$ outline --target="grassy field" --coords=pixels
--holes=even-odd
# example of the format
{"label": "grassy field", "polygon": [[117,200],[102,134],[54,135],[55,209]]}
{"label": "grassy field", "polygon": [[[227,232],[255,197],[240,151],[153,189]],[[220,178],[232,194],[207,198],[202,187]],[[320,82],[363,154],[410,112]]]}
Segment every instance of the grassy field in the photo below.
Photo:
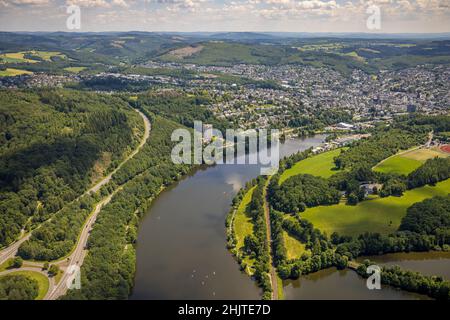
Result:
{"label": "grassy field", "polygon": [[307,251],[304,244],[299,241],[293,237],[289,235],[286,231],[283,231],[284,247],[285,245],[287,255],[287,259],[297,259],[301,257],[301,255]]}
{"label": "grassy field", "polygon": [[335,231],[342,235],[348,235],[355,236],[363,233],[367,231],[388,234],[397,230],[403,217],[406,213],[406,209],[414,203],[439,195],[443,196],[448,194],[450,189],[450,179],[439,183],[435,187],[428,186],[406,191],[402,197],[392,197],[380,198],[364,201],[355,206],[348,206],[343,202],[337,205],[329,206],[321,206],[308,209],[301,216],[310,221],[314,226],[330,235]]}
{"label": "grassy field", "polygon": [[27,53],[25,52],[17,52],[15,53],[9,53],[1,54],[0,57],[0,61],[4,63],[37,63],[38,61],[30,59],[25,58],[24,55]]}
{"label": "grassy field", "polygon": [[20,52],[0,54],[0,62],[5,63],[37,63],[40,61],[32,59],[23,57],[28,54],[34,56],[41,58],[42,60],[50,62],[52,57],[59,57],[63,59],[67,57],[60,52],[54,51],[24,51]]}
{"label": "grassy field", "polygon": [[7,259],[4,263],[0,264],[0,272],[2,272],[8,269],[12,263],[13,262],[13,258],[8,258],[10,259]]}
{"label": "grassy field", "polygon": [[[251,200],[254,191],[256,186],[248,191],[244,196],[236,212],[233,225],[234,230],[236,239],[236,248],[239,252],[244,245],[244,240],[246,236],[253,233],[253,223],[251,218],[246,215],[246,209]],[[245,257],[244,260],[245,263],[250,266],[253,265],[253,261],[247,257]],[[246,272],[251,273],[247,269]]]}
{"label": "grassy field", "polygon": [[49,282],[48,278],[44,275],[38,272],[30,271],[19,271],[11,273],[7,274],[9,275],[21,275],[36,280],[38,283],[39,288],[39,292],[37,297],[36,300],[42,300],[45,296],[49,288]]}
{"label": "grassy field", "polygon": [[397,173],[407,175],[419,167],[428,159],[436,157],[448,157],[448,154],[445,153],[436,148],[431,149],[421,148],[400,153],[381,162],[372,169],[377,172],[390,173]]}
{"label": "grassy field", "polygon": [[6,68],[6,70],[0,70],[0,77],[15,76],[25,74],[31,74],[34,73],[29,71],[16,69],[10,68]]}
{"label": "grassy field", "polygon": [[279,183],[281,184],[289,178],[296,175],[301,174],[309,174],[322,177],[327,178],[331,176],[337,172],[333,168],[335,167],[333,159],[341,153],[341,149],[336,149],[330,151],[319,154],[297,162],[293,167],[284,171],[280,177]]}
{"label": "grassy field", "polygon": [[78,73],[86,69],[86,67],[68,67],[63,69],[65,70],[72,73]]}

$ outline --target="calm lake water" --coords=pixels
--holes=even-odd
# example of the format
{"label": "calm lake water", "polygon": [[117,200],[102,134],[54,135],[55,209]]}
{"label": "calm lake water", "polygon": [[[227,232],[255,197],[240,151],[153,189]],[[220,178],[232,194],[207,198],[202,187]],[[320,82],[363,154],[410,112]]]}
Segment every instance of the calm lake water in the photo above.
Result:
{"label": "calm lake water", "polygon": [[[225,218],[230,208],[232,199],[246,183],[260,174],[260,168],[256,165],[219,165],[200,170],[164,191],[154,202],[148,213],[141,223],[138,236],[137,257],[137,269],[134,289],[130,299],[260,299],[260,290],[251,279],[240,271],[238,265],[226,248]],[[280,146],[280,157],[321,144],[325,138],[324,134],[309,138],[288,140]]]}
{"label": "calm lake water", "polygon": [[[140,225],[137,250],[137,269],[134,289],[130,299],[260,299],[261,291],[249,277],[240,271],[238,265],[226,248],[225,217],[230,209],[232,199],[244,184],[260,174],[259,165],[218,165],[201,169],[165,190],[154,202]],[[350,270],[341,271],[331,268],[296,280],[285,282],[285,299],[427,299],[425,297],[385,287],[380,291],[370,291],[366,289],[365,281]],[[447,268],[447,273],[441,275],[448,275],[449,261],[436,256],[426,261],[396,256],[389,261],[382,261],[379,256],[370,258],[380,263],[396,263],[405,267],[410,266],[422,272],[427,269],[433,272]],[[281,157],[322,143],[326,136],[318,135],[312,138],[288,140],[280,146]],[[423,269],[418,269],[423,262]]]}
{"label": "calm lake water", "polygon": [[[401,291],[388,286],[382,286],[382,290],[368,290],[366,286],[366,280],[358,276],[353,270],[338,270],[334,268],[330,268],[302,277],[298,280],[288,281],[284,281],[284,293],[286,299],[338,299],[343,300],[366,299],[430,299],[427,296]],[[388,265],[390,266],[397,265],[406,270],[416,271],[428,276],[438,275],[450,280],[450,252],[423,252],[419,253],[399,253],[376,256],[361,257],[356,260],[361,262],[366,258],[382,266]]]}
{"label": "calm lake water", "polygon": [[380,256],[359,257],[358,261],[363,261],[365,258],[375,262],[381,266],[390,266],[397,265],[406,270],[416,271],[429,276],[441,276],[450,281],[450,252],[425,252],[403,253],[397,253]]}
{"label": "calm lake water", "polygon": [[381,290],[368,290],[366,286],[366,280],[359,276],[355,271],[347,269],[345,270],[338,270],[335,268],[329,268],[309,275],[301,277],[297,280],[284,281],[284,291],[285,299],[290,300],[312,300],[316,299],[329,300],[374,300],[378,299],[389,300],[405,300],[430,299],[426,296],[407,292],[383,285]]}

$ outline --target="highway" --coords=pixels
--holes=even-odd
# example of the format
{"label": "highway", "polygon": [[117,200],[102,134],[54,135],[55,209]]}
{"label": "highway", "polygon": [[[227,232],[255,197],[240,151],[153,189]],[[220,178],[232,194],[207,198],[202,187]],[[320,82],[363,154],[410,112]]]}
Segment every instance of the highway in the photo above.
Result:
{"label": "highway", "polygon": [[[118,187],[114,192],[107,196],[97,203],[93,211],[89,216],[83,227],[75,248],[67,258],[50,264],[57,264],[64,273],[57,285],[51,277],[49,291],[44,299],[47,300],[54,300],[65,294],[67,290],[67,283],[71,275],[65,272],[70,265],[75,265],[81,268],[87,253],[86,246],[91,231],[99,213],[104,206],[109,203],[112,198],[122,187]],[[150,135],[151,128],[151,124],[148,118],[139,110],[135,110],[142,118],[144,122],[144,134],[139,144],[132,153],[125,158],[112,172],[103,178],[83,194],[84,195],[97,192],[101,187],[109,182],[113,176],[122,166],[136,155],[146,143]],[[24,236],[9,246],[0,251],[0,264],[15,256],[21,244],[30,238],[31,232]],[[25,261],[28,266],[18,269],[13,269],[0,273],[0,275],[17,271],[26,270],[36,271],[42,273],[48,276],[48,274],[42,270],[43,263],[37,262],[31,262]]]}

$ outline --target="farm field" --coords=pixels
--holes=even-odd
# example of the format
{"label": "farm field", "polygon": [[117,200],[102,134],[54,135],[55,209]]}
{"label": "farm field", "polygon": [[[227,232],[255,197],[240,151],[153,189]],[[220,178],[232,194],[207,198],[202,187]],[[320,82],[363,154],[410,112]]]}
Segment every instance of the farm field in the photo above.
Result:
{"label": "farm field", "polygon": [[30,74],[34,73],[30,71],[16,69],[12,68],[6,68],[6,70],[0,70],[0,77],[14,76],[26,74]]}
{"label": "farm field", "polygon": [[25,58],[24,55],[27,53],[25,52],[18,52],[14,53],[10,53],[0,54],[0,61],[3,63],[37,63],[38,61],[30,59]]}
{"label": "farm field", "polygon": [[337,172],[333,168],[335,167],[334,162],[334,158],[340,154],[342,148],[321,153],[305,159],[298,162],[291,168],[284,171],[280,177],[279,183],[281,184],[289,178],[296,175],[301,174],[310,174],[315,176],[319,176],[324,178],[328,178]]}
{"label": "farm field", "polygon": [[[244,240],[247,235],[251,235],[253,232],[253,223],[251,217],[247,216],[246,209],[252,198],[253,193],[256,187],[256,186],[248,191],[244,196],[236,212],[236,217],[235,215],[233,226],[235,234],[236,240],[236,248],[239,253],[244,244]],[[247,256],[242,260],[248,265],[252,265],[252,261]]]}
{"label": "farm field", "polygon": [[428,149],[422,148],[400,153],[391,157],[386,159],[372,169],[377,172],[390,173],[396,173],[406,175],[410,173],[419,167],[428,159],[436,157],[448,157],[449,154],[443,152],[437,148]]}
{"label": "farm field", "polygon": [[45,61],[50,62],[52,57],[66,58],[65,54],[55,51],[24,51],[20,52],[0,54],[0,62],[5,63],[37,63],[41,61],[29,58],[25,58],[26,54],[38,57]]}
{"label": "farm field", "polygon": [[349,206],[342,202],[339,204],[331,206],[321,206],[308,209],[301,216],[309,221],[317,228],[330,235],[334,232],[344,235],[356,236],[365,232],[378,232],[382,234],[388,234],[397,230],[403,217],[406,213],[406,209],[414,203],[436,196],[444,196],[448,194],[450,189],[450,179],[437,183],[436,186],[426,186],[411,190],[406,191],[402,197],[396,197],[392,196],[384,198],[378,198],[361,202],[355,206]]}

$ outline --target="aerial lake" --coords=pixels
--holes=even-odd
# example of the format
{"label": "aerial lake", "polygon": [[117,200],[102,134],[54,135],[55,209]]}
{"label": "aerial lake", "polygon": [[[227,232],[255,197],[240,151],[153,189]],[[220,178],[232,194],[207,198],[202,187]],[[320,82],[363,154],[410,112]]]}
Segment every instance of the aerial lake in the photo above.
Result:
{"label": "aerial lake", "polygon": [[[230,209],[232,200],[241,187],[260,174],[260,167],[256,165],[217,165],[201,168],[165,190],[155,200],[140,224],[137,249],[137,266],[134,289],[130,299],[260,299],[261,291],[249,277],[239,270],[238,265],[226,247],[225,218]],[[285,299],[427,299],[427,297],[402,291],[384,286],[382,290],[367,290],[364,280],[351,270],[336,271],[333,267],[292,281],[284,281]],[[422,254],[399,254],[369,258],[380,264],[397,264],[407,269],[449,277],[450,256],[444,254],[424,253]],[[318,145],[324,141],[325,135],[316,136],[302,139],[290,139],[280,145],[280,153],[281,157]]]}
{"label": "aerial lake", "polygon": [[[134,289],[130,299],[260,299],[261,291],[249,277],[240,271],[238,265],[226,247],[225,218],[230,209],[232,199],[246,183],[260,174],[260,167],[256,165],[217,165],[200,169],[164,191],[154,202],[147,214],[141,222],[138,236],[137,255],[137,268]],[[325,135],[319,135],[303,139],[289,139],[279,147],[281,157],[318,145],[324,141]]]}

